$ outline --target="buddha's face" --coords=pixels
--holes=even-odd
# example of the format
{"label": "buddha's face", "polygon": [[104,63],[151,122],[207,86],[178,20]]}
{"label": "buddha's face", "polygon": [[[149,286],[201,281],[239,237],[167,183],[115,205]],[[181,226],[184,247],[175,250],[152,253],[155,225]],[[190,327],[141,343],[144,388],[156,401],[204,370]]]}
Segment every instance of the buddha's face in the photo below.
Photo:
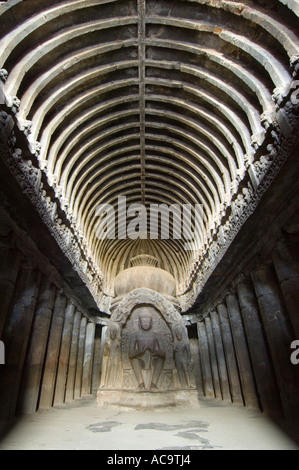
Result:
{"label": "buddha's face", "polygon": [[147,314],[141,314],[139,318],[140,325],[143,330],[146,331],[150,330],[152,326],[152,319],[151,315]]}

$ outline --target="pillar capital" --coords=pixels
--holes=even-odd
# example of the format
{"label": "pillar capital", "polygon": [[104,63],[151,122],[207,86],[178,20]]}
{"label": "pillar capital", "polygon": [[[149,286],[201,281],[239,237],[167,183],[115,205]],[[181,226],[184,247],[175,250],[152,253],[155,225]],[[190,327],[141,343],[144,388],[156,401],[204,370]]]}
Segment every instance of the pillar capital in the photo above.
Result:
{"label": "pillar capital", "polygon": [[243,271],[236,277],[232,283],[232,285],[235,291],[236,291],[240,283],[241,284],[250,282],[250,273],[248,272]]}
{"label": "pillar capital", "polygon": [[215,301],[217,302],[214,302],[215,307],[216,311],[220,305],[221,306],[226,307],[225,302],[223,299],[224,298],[220,298]]}
{"label": "pillar capital", "polygon": [[236,295],[236,291],[235,286],[231,285],[226,289],[225,294],[225,296],[226,298],[232,296]]}

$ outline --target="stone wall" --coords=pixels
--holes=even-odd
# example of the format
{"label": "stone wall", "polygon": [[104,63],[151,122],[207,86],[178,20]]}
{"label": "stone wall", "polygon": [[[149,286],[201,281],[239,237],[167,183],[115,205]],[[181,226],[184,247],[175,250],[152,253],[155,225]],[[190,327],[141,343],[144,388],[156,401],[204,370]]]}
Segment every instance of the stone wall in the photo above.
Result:
{"label": "stone wall", "polygon": [[95,334],[96,326],[94,319],[45,255],[40,252],[33,241],[16,223],[5,210],[1,207],[0,242],[0,337],[5,346],[5,364],[0,366],[0,419],[10,419],[20,413],[32,413],[39,409],[47,409],[53,406],[58,406],[91,393],[93,387],[98,385],[99,377],[92,375],[94,359],[94,351],[99,349],[99,341]]}
{"label": "stone wall", "polygon": [[289,233],[284,231],[268,254],[256,256],[250,263],[221,293],[215,301],[206,308],[197,324],[204,395],[234,402],[253,408],[260,408],[265,412],[277,417],[282,416],[289,420],[298,418],[299,367],[291,362],[291,345],[294,340],[299,338],[299,321],[298,310],[299,300],[298,281],[299,275],[297,226],[288,226]]}

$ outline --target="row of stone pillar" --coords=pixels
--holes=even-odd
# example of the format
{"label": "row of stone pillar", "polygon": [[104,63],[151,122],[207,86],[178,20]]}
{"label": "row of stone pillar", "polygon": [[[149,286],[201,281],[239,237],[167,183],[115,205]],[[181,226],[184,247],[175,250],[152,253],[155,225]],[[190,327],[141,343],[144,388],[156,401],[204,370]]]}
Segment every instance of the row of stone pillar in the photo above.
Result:
{"label": "row of stone pillar", "polygon": [[299,367],[291,363],[290,358],[291,353],[290,346],[294,339],[299,339],[298,320],[299,316],[296,308],[299,304],[299,292],[298,287],[299,269],[285,241],[281,239],[271,254],[271,258],[254,263],[246,276],[239,276],[233,284],[205,314],[203,320],[197,324],[204,393],[208,397],[214,397],[232,401],[253,408],[259,407],[269,414],[290,419],[299,418],[299,409],[297,399],[299,391]]}
{"label": "row of stone pillar", "polygon": [[0,366],[0,419],[10,419],[17,413],[32,413],[39,409],[47,409],[52,406],[60,405],[91,393],[93,380],[99,384],[99,378],[93,376],[96,324],[86,318],[68,295],[51,282],[51,278],[41,273],[40,269],[26,262],[18,250],[2,246],[0,250],[0,303],[1,307],[0,322],[0,338],[5,346],[5,365]]}

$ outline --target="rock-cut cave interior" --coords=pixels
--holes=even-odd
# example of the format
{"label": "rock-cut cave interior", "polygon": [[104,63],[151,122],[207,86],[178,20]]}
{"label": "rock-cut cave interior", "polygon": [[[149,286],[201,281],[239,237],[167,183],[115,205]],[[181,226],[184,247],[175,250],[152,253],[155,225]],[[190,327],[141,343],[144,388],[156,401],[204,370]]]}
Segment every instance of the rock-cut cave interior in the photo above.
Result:
{"label": "rock-cut cave interior", "polygon": [[[111,409],[148,413],[152,423],[158,419],[157,410],[184,410],[200,422],[208,408],[237,414],[252,413],[259,419],[268,419],[281,430],[292,429],[294,446],[299,446],[299,103],[299,0],[9,0],[0,3],[0,419],[4,446],[22,447],[20,442],[14,444],[14,424],[27,419],[36,420],[85,406],[92,413],[106,413]],[[157,443],[150,443],[158,428],[153,426],[146,445],[157,449]],[[203,448],[205,440],[201,437],[191,448]],[[98,439],[103,448],[109,449],[109,441]],[[179,444],[169,438],[168,448]],[[175,439],[189,437],[187,430]],[[135,449],[133,439],[125,447]]]}

